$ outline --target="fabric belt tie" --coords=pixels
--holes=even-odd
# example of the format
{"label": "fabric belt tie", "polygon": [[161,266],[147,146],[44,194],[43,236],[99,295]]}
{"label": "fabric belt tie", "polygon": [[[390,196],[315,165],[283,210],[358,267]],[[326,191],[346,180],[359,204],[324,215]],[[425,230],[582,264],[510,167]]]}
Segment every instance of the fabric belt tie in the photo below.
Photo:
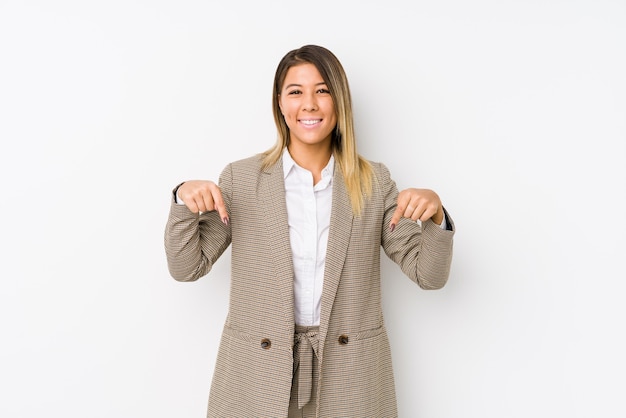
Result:
{"label": "fabric belt tie", "polygon": [[319,341],[318,336],[318,326],[310,327],[296,325],[294,340],[294,364],[296,368],[297,378],[297,394],[298,408],[302,409],[311,399],[313,384],[313,371],[314,357],[318,356]]}

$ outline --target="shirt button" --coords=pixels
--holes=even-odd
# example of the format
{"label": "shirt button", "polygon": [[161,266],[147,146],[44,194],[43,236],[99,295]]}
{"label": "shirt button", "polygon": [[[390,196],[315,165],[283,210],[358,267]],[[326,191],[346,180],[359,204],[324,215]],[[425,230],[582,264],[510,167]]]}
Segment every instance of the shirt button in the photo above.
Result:
{"label": "shirt button", "polygon": [[343,345],[347,345],[349,341],[349,339],[347,335],[343,334],[338,338],[339,344]]}

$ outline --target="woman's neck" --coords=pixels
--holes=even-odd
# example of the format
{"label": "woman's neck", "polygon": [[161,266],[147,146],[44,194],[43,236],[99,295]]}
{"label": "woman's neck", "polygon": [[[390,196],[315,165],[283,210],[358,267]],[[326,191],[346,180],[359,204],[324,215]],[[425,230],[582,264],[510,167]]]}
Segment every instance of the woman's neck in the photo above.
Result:
{"label": "woman's neck", "polygon": [[297,147],[290,144],[288,150],[293,160],[301,167],[313,173],[314,183],[315,185],[321,178],[322,171],[326,166],[332,154],[331,148],[329,146],[325,147]]}

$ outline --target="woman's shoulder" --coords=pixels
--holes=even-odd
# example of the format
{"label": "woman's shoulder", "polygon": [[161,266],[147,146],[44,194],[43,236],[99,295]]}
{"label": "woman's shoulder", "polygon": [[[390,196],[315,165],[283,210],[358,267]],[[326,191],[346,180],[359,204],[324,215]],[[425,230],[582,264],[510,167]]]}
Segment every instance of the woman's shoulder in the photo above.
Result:
{"label": "woman's shoulder", "polygon": [[385,164],[383,162],[366,159],[365,159],[372,169],[373,173],[378,177],[383,176],[389,176],[389,170]]}
{"label": "woman's shoulder", "polygon": [[233,170],[240,170],[251,171],[249,170],[257,171],[261,170],[263,159],[263,154],[256,154],[240,159],[234,161],[229,164]]}

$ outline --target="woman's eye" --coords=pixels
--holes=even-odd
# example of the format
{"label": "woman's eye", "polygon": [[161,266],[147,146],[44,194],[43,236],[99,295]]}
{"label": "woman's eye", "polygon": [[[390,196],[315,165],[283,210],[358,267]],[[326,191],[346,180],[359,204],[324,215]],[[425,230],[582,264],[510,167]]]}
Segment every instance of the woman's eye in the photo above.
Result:
{"label": "woman's eye", "polygon": [[320,89],[319,88],[318,93],[328,94],[330,93],[328,89]]}
{"label": "woman's eye", "polygon": [[287,94],[291,95],[294,95],[301,94],[301,91],[299,90],[294,90],[292,91],[291,91]]}

